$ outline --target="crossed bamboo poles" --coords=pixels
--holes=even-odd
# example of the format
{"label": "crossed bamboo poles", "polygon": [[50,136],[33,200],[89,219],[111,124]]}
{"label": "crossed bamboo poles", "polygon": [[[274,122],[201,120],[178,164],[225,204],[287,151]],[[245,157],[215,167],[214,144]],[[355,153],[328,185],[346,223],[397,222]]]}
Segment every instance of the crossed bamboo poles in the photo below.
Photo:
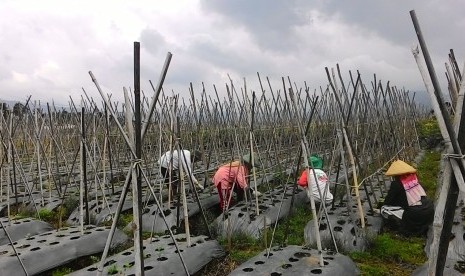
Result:
{"label": "crossed bamboo poles", "polygon": [[[268,88],[264,87],[258,73],[261,93],[247,90],[246,81],[239,90],[232,80],[225,85],[226,93],[222,99],[215,85],[211,94],[203,84],[200,95],[195,92],[192,83],[189,87],[190,99],[186,100],[173,93],[165,93],[160,82],[153,89],[156,96],[147,98],[142,90],[138,103],[126,89],[125,103],[111,102],[111,96],[104,93],[92,73],[90,74],[103,101],[99,105],[84,89],[79,110],[71,97],[69,112],[59,111],[47,102],[47,113],[42,113],[40,103],[31,108],[29,101],[25,105],[27,112],[20,117],[12,114],[3,117],[0,123],[2,142],[2,186],[9,202],[12,192],[16,203],[31,201],[37,211],[46,204],[45,198],[59,197],[63,201],[73,191],[81,191],[80,224],[88,223],[90,218],[87,194],[91,191],[100,207],[109,209],[108,196],[119,196],[118,208],[113,215],[113,232],[131,181],[146,192],[145,203],[154,199],[161,211],[163,202],[161,181],[159,187],[150,185],[158,178],[155,162],[168,144],[178,148],[199,149],[204,152],[203,168],[197,174],[203,175],[205,184],[216,166],[249,151],[267,167],[282,171],[288,168],[298,168],[302,154],[289,156],[301,149],[304,157],[311,153],[319,153],[334,166],[328,167],[331,173],[339,174],[342,166],[347,173],[349,160],[352,173],[352,186],[348,181],[335,186],[345,186],[345,198],[351,201],[353,191],[359,207],[356,215],[349,206],[352,216],[357,216],[364,229],[364,211],[361,207],[359,188],[361,183],[371,209],[378,199],[369,192],[374,190],[372,182],[362,180],[394,156],[411,159],[418,150],[418,137],[414,131],[416,120],[426,114],[416,106],[407,92],[377,80],[375,74],[370,92],[358,73],[355,79],[349,70],[350,80],[347,86],[337,64],[337,78],[334,69],[326,69],[329,85],[311,93],[309,87],[300,88],[288,78],[282,78],[282,89],[273,89],[267,77]],[[133,131],[133,113],[137,113],[137,105],[142,122],[140,131]],[[248,199],[247,207],[259,216],[259,200],[255,197],[255,203]],[[136,152],[135,135],[141,133],[140,153]],[[319,223],[318,217],[327,210],[318,211],[312,206],[315,222]],[[114,179],[125,173],[126,177],[123,185]],[[109,247],[108,241],[100,264],[107,256]],[[133,208],[140,206],[142,199],[138,198]],[[40,197],[32,198],[38,189]],[[48,183],[48,191],[44,191],[44,183]],[[166,75],[167,62],[163,68]],[[184,222],[189,222],[185,213]],[[343,200],[342,196],[334,200]],[[140,233],[135,240],[140,240]]]}

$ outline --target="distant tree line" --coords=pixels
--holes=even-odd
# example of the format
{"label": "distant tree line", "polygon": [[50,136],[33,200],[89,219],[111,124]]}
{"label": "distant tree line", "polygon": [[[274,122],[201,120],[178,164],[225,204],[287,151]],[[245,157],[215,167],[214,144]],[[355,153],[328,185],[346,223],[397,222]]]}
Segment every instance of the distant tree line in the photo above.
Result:
{"label": "distant tree line", "polygon": [[[26,111],[26,107],[21,103],[17,102],[18,103],[15,103],[12,110],[14,115],[17,116],[21,117]],[[6,116],[9,114],[10,110],[10,109],[7,103],[0,103],[2,111],[4,116]]]}

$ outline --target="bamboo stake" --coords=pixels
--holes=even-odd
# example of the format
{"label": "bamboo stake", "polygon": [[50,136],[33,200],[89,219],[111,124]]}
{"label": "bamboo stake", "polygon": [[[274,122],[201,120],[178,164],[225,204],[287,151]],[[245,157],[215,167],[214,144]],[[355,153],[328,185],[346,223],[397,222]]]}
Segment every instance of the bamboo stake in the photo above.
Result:
{"label": "bamboo stake", "polygon": [[40,149],[39,151],[40,145],[40,138],[38,121],[37,112],[37,108],[34,113],[35,115],[34,119],[35,119],[36,139],[36,143],[37,161],[37,165],[39,180],[40,191],[41,197],[41,206],[44,206],[43,187],[42,179],[41,166]]}
{"label": "bamboo stake", "polygon": [[[142,189],[142,181],[140,163],[142,145],[141,144],[141,138],[142,130],[141,125],[140,102],[140,42],[134,42],[134,95],[135,115],[134,113],[135,121],[135,129],[134,127],[135,135],[132,131],[132,116],[129,124],[128,125],[130,138],[132,134],[132,142],[133,140],[136,153],[135,158],[136,160],[132,166],[133,204],[133,215],[134,221],[133,225],[134,237],[134,243],[135,265],[136,275],[144,276],[144,261],[142,237],[142,215],[140,212],[141,208],[142,194],[141,187]],[[132,115],[129,111],[127,114]]]}
{"label": "bamboo stake", "polygon": [[[316,212],[315,202],[312,191],[308,195],[310,195],[311,210],[313,218],[315,230],[316,239],[317,243],[317,248],[319,252],[319,260],[320,266],[324,267],[324,262],[322,252],[322,246],[320,237],[317,213]],[[310,176],[310,167],[307,156],[309,156],[307,149],[308,143],[306,138],[305,133],[301,125],[299,120],[297,120],[297,124],[299,128],[301,135],[301,145],[302,153],[305,158],[303,158],[304,163],[304,167],[307,172],[307,176]],[[291,87],[289,90],[289,95],[291,99],[293,106],[295,114],[298,114],[298,111],[293,94]],[[312,189],[311,183],[312,182],[308,181],[308,189],[311,191]],[[290,108],[289,111],[290,113]]]}
{"label": "bamboo stake", "polygon": [[[442,137],[446,138],[444,134],[448,135],[454,153],[462,156],[461,151],[464,147],[463,143],[464,137],[462,137],[462,126],[459,126],[459,136],[456,136],[455,132],[450,123],[444,104],[435,71],[428,51],[414,10],[411,10],[410,13],[412,20],[425,60],[429,73],[432,84],[434,88],[433,90],[436,101],[441,112],[435,114],[439,120],[440,116],[443,118],[446,129],[440,131],[444,133]],[[457,162],[460,167],[460,171],[455,170],[454,173],[457,179],[452,179],[447,198],[444,210],[444,221],[438,245],[438,252],[436,266],[434,267],[429,267],[429,273],[435,270],[436,275],[442,275],[443,273],[447,254],[449,239],[458,196],[458,185],[464,186],[465,184],[463,180],[460,184],[458,177],[464,174],[464,168],[463,159],[462,162]],[[430,258],[434,258],[437,256],[430,256]],[[462,142],[458,143],[457,138]]]}
{"label": "bamboo stake", "polygon": [[[257,191],[258,193],[255,168],[254,157],[253,140],[254,116],[255,96],[255,92],[253,92],[252,95],[252,103],[250,117],[250,129],[249,133],[250,145],[250,151],[252,166],[252,171],[254,182],[254,191],[256,191],[255,196],[256,214],[258,217],[259,213],[259,209],[258,196]],[[245,79],[244,82],[245,84]]]}

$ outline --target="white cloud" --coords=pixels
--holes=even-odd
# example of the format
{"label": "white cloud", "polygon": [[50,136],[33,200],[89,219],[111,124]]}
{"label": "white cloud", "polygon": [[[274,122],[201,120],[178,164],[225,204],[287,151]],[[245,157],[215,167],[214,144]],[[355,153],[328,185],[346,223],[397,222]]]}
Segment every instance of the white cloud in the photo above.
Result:
{"label": "white cloud", "polygon": [[[157,81],[167,52],[173,52],[173,57],[164,90],[188,96],[189,82],[193,82],[196,91],[201,91],[201,82],[212,96],[214,83],[223,96],[229,73],[239,87],[245,76],[249,89],[260,90],[256,73],[260,71],[266,90],[265,77],[269,76],[275,90],[282,89],[281,78],[288,76],[300,86],[305,80],[312,90],[327,85],[324,67],[334,67],[339,64],[345,77],[349,70],[360,71],[365,82],[371,81],[374,73],[381,79],[410,90],[424,90],[423,84],[409,47],[417,40],[407,11],[418,5],[415,1],[407,1],[401,5],[373,2],[367,7],[365,1],[342,3],[332,1],[317,1],[313,4],[298,0],[289,2],[211,1],[170,0],[156,1],[41,1],[2,1],[2,16],[0,20],[0,38],[3,47],[0,56],[0,86],[2,98],[23,100],[32,93],[33,98],[66,104],[70,95],[75,99],[80,98],[83,86],[91,97],[100,98],[88,74],[91,69],[106,92],[114,94],[113,98],[122,101],[122,86],[133,86],[133,41],[141,41],[142,88],[147,92],[151,90],[148,80]],[[431,0],[423,1],[417,12],[433,58],[438,76],[442,77],[449,48],[462,47],[464,40],[460,33],[465,23],[458,9],[450,8],[463,6],[462,2],[451,0],[451,6]],[[457,48],[456,55],[460,64],[464,53],[462,48]]]}
{"label": "white cloud", "polygon": [[28,81],[28,75],[19,73],[15,71],[12,72],[12,77],[14,81],[20,83],[24,83]]}

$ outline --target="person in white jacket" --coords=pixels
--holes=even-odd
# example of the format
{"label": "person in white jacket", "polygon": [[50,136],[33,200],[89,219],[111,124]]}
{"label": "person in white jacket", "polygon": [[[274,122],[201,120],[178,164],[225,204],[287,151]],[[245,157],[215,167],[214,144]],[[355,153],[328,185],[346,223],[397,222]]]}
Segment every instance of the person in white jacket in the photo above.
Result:
{"label": "person in white jacket", "polygon": [[[323,164],[322,159],[315,155],[311,155],[308,159],[311,168],[309,168],[310,174],[307,178],[307,170],[303,171],[297,183],[306,190],[309,198],[311,192],[316,203],[324,202],[326,205],[332,202],[333,196],[329,190],[329,187],[327,187],[328,177],[326,173],[322,170]],[[308,184],[308,177],[310,180],[311,190],[309,189]],[[321,197],[324,197],[324,200],[321,200]],[[314,181],[316,177],[316,182]]]}
{"label": "person in white jacket", "polygon": [[[178,182],[178,176],[177,172],[179,168],[179,164],[182,164],[183,173],[189,178],[191,178],[195,186],[200,189],[204,188],[198,181],[194,176],[193,171],[192,164],[197,161],[201,160],[202,155],[200,151],[194,151],[191,155],[191,152],[187,150],[182,150],[179,155],[177,150],[172,151],[168,151],[163,154],[158,161],[160,167],[160,171],[164,179],[165,184],[168,184],[171,176],[172,190],[175,194],[177,190]],[[181,159],[181,162],[178,160]]]}

